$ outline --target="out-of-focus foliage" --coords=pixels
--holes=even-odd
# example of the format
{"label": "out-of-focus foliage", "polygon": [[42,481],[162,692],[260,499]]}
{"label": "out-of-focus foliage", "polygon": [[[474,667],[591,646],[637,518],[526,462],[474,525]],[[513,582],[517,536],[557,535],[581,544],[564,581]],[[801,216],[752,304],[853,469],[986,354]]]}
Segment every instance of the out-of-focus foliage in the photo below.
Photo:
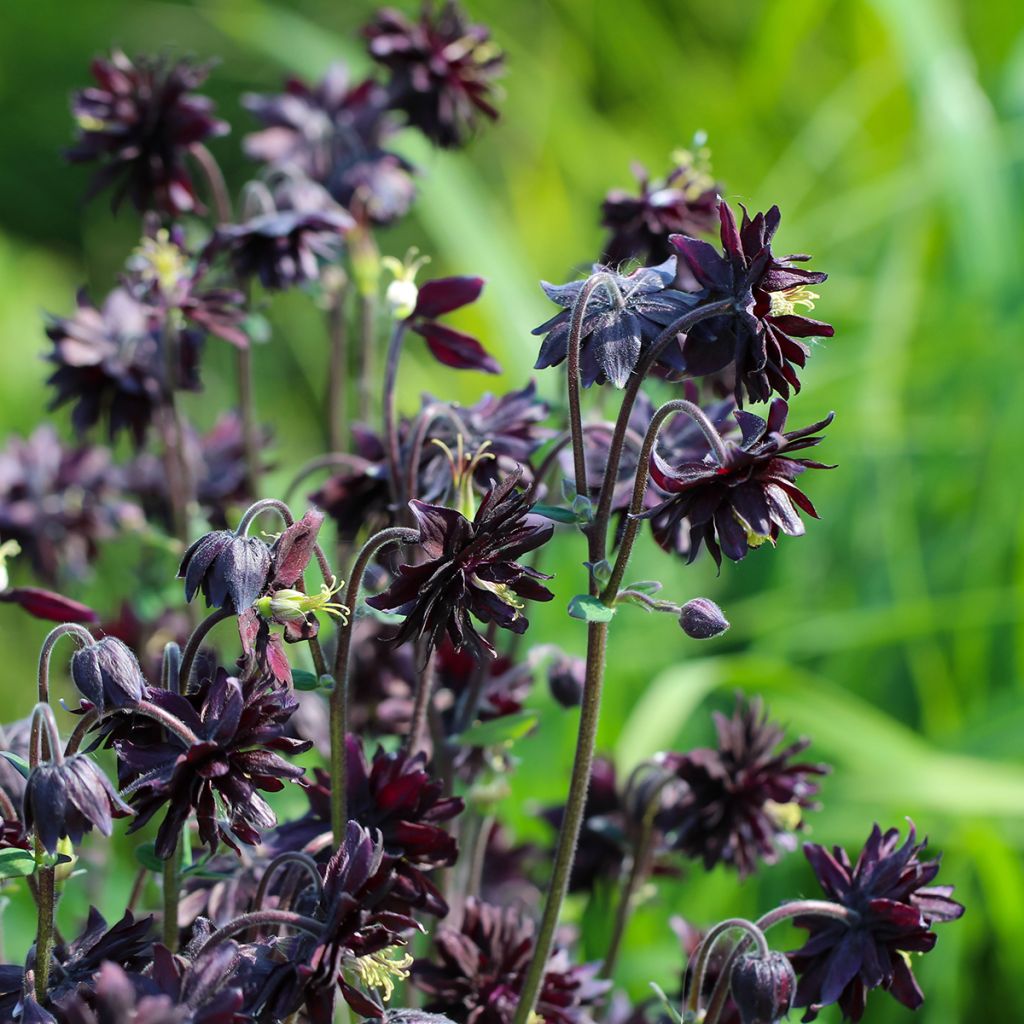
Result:
{"label": "out-of-focus foliage", "polygon": [[[642,540],[631,576],[660,576],[672,597],[713,596],[734,625],[713,647],[689,642],[672,619],[623,608],[613,626],[601,746],[626,768],[658,748],[702,741],[709,732],[708,706],[724,706],[737,686],[764,694],[775,715],[814,739],[813,756],[836,765],[811,824],[815,841],[860,846],[875,818],[887,827],[907,813],[946,855],[943,872],[969,910],[917,970],[927,997],[921,1021],[1024,1020],[1019,973],[1024,930],[1024,532],[1020,513],[1022,348],[1022,159],[1024,155],[1024,11],[1009,4],[919,0],[633,0],[470,0],[467,7],[509,51],[502,122],[462,154],[435,153],[403,136],[408,156],[424,168],[414,218],[382,240],[395,255],[414,242],[433,254],[437,271],[481,274],[490,284],[466,322],[505,366],[508,386],[524,384],[536,350],[528,330],[549,315],[537,279],[565,280],[600,252],[599,203],[608,187],[629,185],[633,158],[661,174],[671,151],[705,129],[730,200],[784,210],[781,249],[810,250],[832,277],[818,311],[838,328],[805,373],[799,423],[839,411],[822,455],[842,468],[813,481],[813,498],[824,518],[803,538],[714,573],[710,559],[685,569]],[[0,19],[0,284],[0,425],[4,434],[33,428],[46,402],[42,311],[67,314],[82,279],[102,295],[138,232],[129,210],[112,225],[103,201],[82,205],[88,174],[62,164],[57,152],[71,140],[67,94],[86,81],[88,60],[114,43],[129,51],[166,48],[224,58],[208,84],[234,134],[213,144],[235,183],[249,172],[237,143],[252,123],[238,102],[243,90],[272,90],[287,71],[315,77],[337,55],[367,64],[351,38],[369,3],[196,2],[55,1],[4,5]],[[669,882],[631,925],[620,972],[636,992],[678,970],[679,949],[665,922],[675,912],[702,923],[733,913],[748,917],[814,885],[800,855],[742,884],[723,871]],[[272,341],[256,350],[260,407],[277,425],[275,490],[298,462],[323,448],[323,328],[316,311],[297,294],[274,302]],[[551,706],[537,735],[523,743],[513,799],[520,837],[547,838],[531,807],[559,800],[567,782],[576,714]],[[149,546],[146,573],[173,575],[174,556],[143,536],[105,554],[95,578],[70,591],[107,614],[136,586],[139,546]],[[10,612],[0,619],[3,718],[32,707],[35,650],[47,627]],[[583,544],[564,543],[555,565],[557,600],[532,616],[531,638],[582,649],[585,628],[564,615],[565,603],[582,588]],[[184,403],[203,428],[233,399],[230,351],[210,347],[205,394]],[[417,351],[403,385],[473,399],[494,381],[444,371]],[[123,897],[135,868],[123,837],[120,870],[90,873],[83,886]],[[584,946],[599,956],[609,915],[596,908],[584,920]],[[908,1019],[902,1007],[875,996],[867,1018],[880,1024]],[[8,914],[9,946],[21,950],[26,916]],[[65,901],[61,914],[81,912],[80,894]],[[553,398],[558,373],[541,382]]]}

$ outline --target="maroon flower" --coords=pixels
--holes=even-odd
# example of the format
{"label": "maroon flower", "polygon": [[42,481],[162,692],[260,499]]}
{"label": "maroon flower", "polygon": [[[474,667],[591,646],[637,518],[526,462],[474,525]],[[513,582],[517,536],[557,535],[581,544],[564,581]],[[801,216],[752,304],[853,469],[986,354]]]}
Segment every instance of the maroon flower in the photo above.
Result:
{"label": "maroon flower", "polygon": [[676,253],[668,239],[673,234],[695,235],[711,232],[718,221],[719,187],[709,173],[706,156],[683,150],[673,156],[674,166],[664,180],[652,180],[645,168],[636,163],[632,168],[639,187],[639,196],[620,189],[610,191],[603,202],[601,224],[610,231],[602,261],[614,267],[630,259],[637,259],[645,265],[659,264]]}
{"label": "maroon flower", "polygon": [[[283,736],[285,725],[297,706],[291,693],[257,678],[241,681],[220,671],[214,680],[206,680],[200,688],[184,697],[169,691],[151,690],[150,700],[192,732],[198,740],[190,745],[174,734],[159,742],[134,742],[129,738],[116,741],[121,778],[137,815],[130,830],[135,832],[166,806],[166,813],[156,836],[156,856],[166,859],[172,855],[177,838],[190,813],[196,813],[201,841],[215,851],[220,839],[237,851],[236,840],[253,846],[260,842],[260,833],[276,825],[275,815],[259,791],[276,792],[283,788],[283,781],[300,782],[304,769],[285,761],[278,752],[293,755],[307,750],[311,744]],[[218,813],[218,800],[226,814],[226,820]]]}
{"label": "maroon flower", "polygon": [[271,551],[264,540],[239,534],[229,529],[206,534],[193,543],[185,552],[177,575],[185,580],[185,598],[190,602],[198,591],[202,592],[208,607],[229,608],[239,615],[249,609],[267,586],[271,567]]}
{"label": "maroon flower", "polygon": [[418,289],[416,304],[406,321],[409,328],[424,337],[431,352],[440,363],[458,369],[471,369],[494,374],[502,372],[500,366],[486,351],[476,338],[437,322],[437,318],[470,304],[478,298],[483,288],[484,280],[473,277],[450,277],[426,282]]}
{"label": "maroon flower", "polygon": [[855,865],[838,845],[830,854],[822,845],[805,844],[804,851],[826,896],[852,912],[846,921],[810,915],[795,918],[793,923],[809,932],[805,945],[789,956],[799,977],[795,1006],[807,1008],[803,1020],[812,1021],[823,1007],[837,1002],[846,1018],[858,1022],[864,1015],[868,990],[881,987],[910,1009],[918,1009],[924,998],[912,972],[909,955],[931,951],[937,938],[931,926],[959,919],[965,908],[951,898],[953,886],[930,886],[939,869],[939,860],[922,860],[927,842],[918,844],[912,823],[906,841],[899,846],[899,831],[893,828],[883,833],[876,823]]}
{"label": "maroon flower", "polygon": [[492,82],[503,70],[504,58],[484,26],[469,24],[454,3],[446,2],[435,16],[429,3],[424,3],[419,20],[414,22],[393,8],[382,9],[364,30],[370,55],[392,73],[387,86],[390,105],[406,114],[409,124],[419,129],[435,144],[447,148],[463,145],[474,130],[480,115],[495,121],[499,115],[492,102]]}
{"label": "maroon flower", "polygon": [[767,421],[738,409],[734,415],[743,432],[741,442],[725,441],[725,462],[721,465],[709,454],[699,461],[688,459],[671,467],[656,451],[651,463],[651,475],[655,484],[670,496],[642,515],[651,519],[654,537],[663,548],[687,553],[687,562],[693,562],[704,543],[719,567],[722,553],[735,562],[743,559],[749,550],[769,540],[774,544],[781,532],[791,536],[803,535],[805,527],[796,509],[818,518],[813,505],[794,483],[805,470],[831,468],[813,460],[792,457],[789,453],[818,445],[823,438],[815,435],[830,423],[833,415],[800,430],[784,432],[789,405],[778,398],[770,406]]}
{"label": "maroon flower", "polygon": [[21,587],[19,588],[8,588],[0,592],[0,602],[17,604],[34,618],[61,623],[69,622],[86,623],[94,623],[98,621],[98,615],[89,607],[51,591],[33,587]]}
{"label": "maroon flower", "polygon": [[686,373],[699,377],[729,371],[733,375],[737,402],[746,394],[752,402],[768,401],[773,391],[785,397],[801,388],[795,367],[803,367],[811,350],[799,338],[833,336],[833,327],[800,314],[798,308],[812,309],[817,296],[808,287],[825,281],[827,274],[805,270],[793,264],[811,259],[806,254],[775,258],[770,246],[781,219],[777,206],[751,220],[744,209],[742,225],[738,228],[728,204],[720,203],[722,254],[707,242],[679,235],[670,239],[701,289],[705,302],[731,299],[735,307],[730,313],[701,322],[688,333],[683,346]]}
{"label": "maroon flower", "polygon": [[366,603],[379,610],[397,610],[406,616],[394,640],[397,645],[415,637],[424,637],[432,649],[437,647],[446,633],[457,650],[468,644],[480,655],[494,656],[494,649],[475,629],[470,615],[518,633],[525,632],[529,623],[522,611],[525,600],[550,601],[554,596],[538,581],[551,578],[515,561],[519,557],[543,545],[553,534],[553,526],[530,517],[531,505],[525,493],[516,491],[518,474],[509,477],[485,496],[471,521],[456,510],[414,501],[408,503],[419,526],[425,562],[402,565],[392,586]]}
{"label": "maroon flower", "polygon": [[719,744],[714,748],[701,748],[684,755],[670,755],[667,764],[689,791],[657,820],[672,847],[702,861],[708,869],[721,862],[736,869],[741,877],[751,874],[760,859],[770,864],[777,861],[779,848],[794,848],[793,828],[800,828],[801,811],[816,808],[814,799],[819,787],[814,777],[828,773],[828,766],[791,760],[810,744],[805,738],[780,748],[785,734],[777,724],[770,722],[759,698],[748,702],[738,695],[733,716],[714,715]]}
{"label": "maroon flower", "polygon": [[201,209],[185,159],[191,147],[207,139],[228,133],[228,125],[214,117],[212,101],[194,92],[205,80],[210,69],[184,60],[170,62],[162,58],[140,57],[133,61],[117,50],[109,60],[95,59],[90,70],[97,84],[74,94],[71,108],[80,133],[75,144],[65,155],[73,162],[101,162],[101,166],[90,187],[90,196],[113,184],[115,210],[127,196],[138,210],[157,209],[172,216]]}
{"label": "maroon flower", "polygon": [[[413,969],[413,982],[428,996],[426,1011],[446,1014],[459,1024],[512,1024],[534,943],[534,925],[512,907],[500,908],[470,897],[460,929],[441,927],[435,936],[438,962],[417,961]],[[590,1012],[610,986],[610,982],[597,980],[597,965],[572,965],[564,950],[556,950],[548,961],[535,1012],[549,1024],[584,1024],[591,1019]]]}

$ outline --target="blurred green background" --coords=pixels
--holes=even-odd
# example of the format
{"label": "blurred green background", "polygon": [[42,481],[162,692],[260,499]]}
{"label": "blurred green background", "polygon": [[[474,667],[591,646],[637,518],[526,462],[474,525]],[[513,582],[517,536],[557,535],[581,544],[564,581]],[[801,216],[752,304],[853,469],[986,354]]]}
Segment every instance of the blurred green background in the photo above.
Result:
{"label": "blurred green background", "polygon": [[[858,847],[876,818],[886,827],[910,816],[945,855],[941,880],[956,883],[969,914],[940,930],[939,947],[916,968],[928,998],[921,1021],[1024,1020],[1021,950],[1024,946],[1024,521],[1019,514],[1022,462],[1021,176],[1024,153],[1024,6],[939,0],[631,0],[472,0],[466,5],[510,54],[502,121],[461,154],[436,154],[403,134],[399,146],[422,167],[421,198],[410,221],[381,241],[395,255],[414,242],[435,256],[435,270],[482,274],[490,284],[465,326],[478,330],[506,368],[510,388],[527,380],[536,349],[528,330],[550,314],[536,279],[566,280],[599,253],[598,203],[609,186],[629,186],[633,158],[662,174],[672,150],[707,130],[717,174],[732,201],[783,208],[780,250],[810,251],[830,276],[817,311],[838,328],[811,361],[791,422],[796,426],[838,411],[821,456],[841,466],[807,484],[823,517],[801,541],[784,541],[716,574],[708,559],[686,570],[641,542],[634,577],[661,576],[673,598],[709,595],[723,605],[734,627],[723,640],[702,646],[685,639],[673,621],[626,608],[614,622],[601,744],[625,769],[658,749],[706,741],[712,707],[726,707],[736,687],[764,694],[776,715],[815,741],[811,752],[836,766],[811,825],[814,840]],[[89,58],[116,43],[129,51],[164,48],[223,58],[208,87],[235,131],[214,147],[235,187],[251,172],[237,145],[251,123],[237,101],[247,89],[273,90],[287,71],[315,77],[337,56],[367,66],[353,35],[371,4],[90,0],[86,3],[5,4],[0,19],[0,331],[5,355],[0,381],[1,433],[29,431],[45,414],[43,311],[68,314],[80,282],[102,296],[136,238],[138,223],[128,211],[112,223],[105,202],[81,203],[88,172],[66,166],[58,155],[71,136],[66,97],[86,81]],[[787,897],[816,894],[810,873],[798,853],[741,886],[723,870],[672,884],[635,916],[620,977],[637,994],[651,978],[670,987],[680,959],[665,920],[675,912],[703,924],[733,914],[753,916]],[[319,315],[301,295],[273,304],[274,339],[257,353],[260,409],[277,428],[278,487],[296,464],[322,449],[321,381],[326,349]],[[523,756],[508,814],[523,839],[546,836],[530,809],[557,800],[567,783],[576,715],[550,707]],[[0,618],[2,717],[25,713],[32,704],[35,652],[46,628],[8,609]],[[584,626],[563,616],[565,601],[584,586],[582,541],[566,535],[557,560],[559,601],[533,616],[531,636],[582,651]],[[74,590],[106,613],[137,587],[135,541],[103,556],[96,579]],[[402,374],[408,402],[422,387],[471,401],[493,381],[442,370],[414,350]],[[211,344],[205,370],[207,391],[185,407],[204,426],[232,399],[230,353]],[[884,1024],[911,1017],[884,994],[875,994],[866,1019]],[[110,915],[131,878],[128,866],[96,891]],[[8,954],[21,955],[30,938],[23,914],[8,915]],[[170,554],[145,548],[150,573],[174,572]],[[585,939],[596,955],[606,921],[591,913]],[[554,397],[558,374],[542,383]]]}

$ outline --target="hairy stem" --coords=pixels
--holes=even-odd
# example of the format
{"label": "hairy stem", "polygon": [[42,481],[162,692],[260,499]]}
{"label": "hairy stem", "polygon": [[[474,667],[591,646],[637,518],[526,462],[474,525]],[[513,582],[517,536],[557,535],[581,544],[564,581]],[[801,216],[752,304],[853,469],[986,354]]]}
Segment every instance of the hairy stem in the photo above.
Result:
{"label": "hairy stem", "polygon": [[44,639],[39,656],[37,680],[37,700],[42,703],[49,703],[49,670],[52,651],[57,642],[62,636],[67,635],[73,639],[79,649],[95,642],[93,635],[82,626],[74,623],[64,623],[54,628]]}
{"label": "hairy stem", "polygon": [[322,923],[313,918],[287,911],[271,910],[262,910],[242,915],[222,927],[212,934],[196,955],[196,960],[220,943],[249,928],[271,925],[284,925],[317,936],[322,930]]}
{"label": "hairy stem", "polygon": [[[769,951],[762,930],[755,924],[743,918],[732,918],[721,922],[708,931],[703,939],[697,952],[687,995],[686,1010],[693,1014],[698,1014],[708,966],[715,947],[729,931],[739,929],[745,932],[745,938],[737,944],[737,948],[745,946],[748,940],[755,943],[761,956],[766,956]],[[719,978],[728,978],[731,971],[724,969]]]}
{"label": "hairy stem", "polygon": [[163,906],[162,939],[164,945],[173,953],[177,953],[179,936],[178,913],[180,894],[180,874],[181,852],[184,828],[177,838],[171,855],[163,862]]}
{"label": "hairy stem", "polygon": [[417,644],[416,664],[417,668],[413,710],[409,729],[404,746],[408,754],[415,754],[422,743],[433,695],[435,676],[435,665],[433,653],[425,640],[420,640]]}
{"label": "hairy stem", "polygon": [[399,365],[406,328],[406,321],[400,321],[395,324],[389,344],[386,361],[383,398],[384,420],[383,426],[388,463],[389,485],[393,503],[400,508],[403,503],[404,486],[401,477],[401,459],[397,405],[397,379]]}
{"label": "hairy stem", "polygon": [[[55,931],[54,925],[57,899],[55,867],[39,867],[37,874],[37,907],[38,911],[37,922],[35,965],[35,989],[37,1001],[45,1005],[49,984],[50,966],[54,947]],[[37,864],[42,860],[44,853],[41,842],[36,838],[35,849]]]}
{"label": "hairy stem", "polygon": [[221,608],[215,610],[199,623],[190,635],[180,661],[178,692],[188,694],[193,666],[201,645],[206,636],[215,625],[227,619],[234,617],[234,612],[228,608]]}
{"label": "hairy stem", "polygon": [[227,224],[233,221],[232,203],[223,173],[217,160],[205,145],[201,143],[194,143],[190,148],[191,153],[202,171],[208,186],[216,217],[221,224]]}
{"label": "hairy stem", "polygon": [[316,890],[318,895],[322,892],[322,879],[315,860],[308,854],[298,851],[285,851],[272,859],[265,869],[259,883],[253,901],[253,905],[257,910],[262,909],[265,900],[271,883],[276,875],[284,869],[291,867],[298,867],[305,871]]}

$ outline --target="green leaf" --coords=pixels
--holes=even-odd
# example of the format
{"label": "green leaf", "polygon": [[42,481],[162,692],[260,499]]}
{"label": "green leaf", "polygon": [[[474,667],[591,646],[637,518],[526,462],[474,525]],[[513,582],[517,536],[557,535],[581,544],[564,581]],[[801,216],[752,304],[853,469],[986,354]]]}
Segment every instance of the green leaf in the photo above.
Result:
{"label": "green leaf", "polygon": [[19,849],[7,849],[0,852],[0,877],[26,877],[32,875],[36,869],[36,860],[31,852]]}
{"label": "green leaf", "polygon": [[28,778],[31,770],[27,761],[22,757],[10,751],[2,751],[0,755],[4,758],[26,779]]}
{"label": "green leaf", "polygon": [[572,510],[562,507],[543,504],[535,504],[532,509],[533,512],[543,517],[556,522],[566,524],[575,524],[578,518]]}
{"label": "green leaf", "polygon": [[272,333],[270,323],[266,317],[261,314],[253,312],[246,317],[242,325],[244,331],[249,338],[251,342],[258,344],[269,342]]}
{"label": "green leaf", "polygon": [[537,711],[525,710],[520,712],[471,726],[456,737],[458,743],[466,746],[487,747],[510,743],[523,737],[532,730],[539,717]]}
{"label": "green leaf", "polygon": [[569,615],[575,618],[589,622],[610,622],[615,613],[615,608],[605,605],[599,598],[589,595],[577,595],[570,602],[568,606]]}
{"label": "green leaf", "polygon": [[651,596],[657,594],[662,588],[662,582],[655,580],[643,580],[627,584],[625,589]]}
{"label": "green leaf", "polygon": [[165,862],[157,856],[155,852],[155,842],[149,841],[142,844],[136,848],[135,853],[136,859],[141,866],[157,873],[163,873]]}

